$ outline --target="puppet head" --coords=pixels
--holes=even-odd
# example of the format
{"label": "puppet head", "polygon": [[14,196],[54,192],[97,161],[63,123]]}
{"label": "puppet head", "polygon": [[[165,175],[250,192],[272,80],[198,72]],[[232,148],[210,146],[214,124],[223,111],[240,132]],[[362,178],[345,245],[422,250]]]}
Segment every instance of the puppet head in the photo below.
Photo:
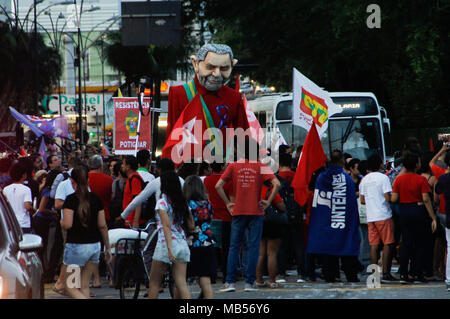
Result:
{"label": "puppet head", "polygon": [[201,85],[205,87],[209,91],[217,91],[227,82],[231,74],[232,68],[236,65],[237,60],[233,58],[233,52],[229,46],[222,44],[205,44],[200,49],[197,54],[190,57],[192,63],[197,77]]}

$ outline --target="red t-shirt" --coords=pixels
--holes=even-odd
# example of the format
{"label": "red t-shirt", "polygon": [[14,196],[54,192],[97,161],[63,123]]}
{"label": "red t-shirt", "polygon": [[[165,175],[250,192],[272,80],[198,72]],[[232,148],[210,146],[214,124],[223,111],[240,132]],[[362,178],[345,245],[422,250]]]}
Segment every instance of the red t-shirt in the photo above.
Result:
{"label": "red t-shirt", "polygon": [[420,175],[413,173],[406,173],[397,177],[393,184],[393,189],[392,193],[396,193],[399,194],[399,203],[408,203],[423,202],[422,194],[431,192],[428,182],[426,178]]}
{"label": "red t-shirt", "polygon": [[[224,140],[226,135],[225,129],[233,127],[235,128],[239,127],[245,130],[249,127],[246,113],[241,94],[230,87],[224,86],[216,92],[210,92],[203,87],[199,82],[195,74],[194,79],[195,85],[197,92],[201,94],[209,110],[216,128],[220,128],[219,127],[223,117],[225,120],[225,125],[222,125]],[[168,104],[168,113],[166,135],[166,142],[170,134],[173,127],[188,103],[187,96],[183,85],[171,87],[169,91]],[[229,110],[225,116],[224,110],[218,110],[222,113],[219,116],[217,107],[222,105],[227,106]],[[206,131],[206,127],[202,129]]]}
{"label": "red t-shirt", "polygon": [[[261,191],[261,198],[262,200],[266,200],[270,195],[271,191],[271,188],[267,187],[268,186],[263,185]],[[279,203],[283,202],[283,200],[279,194],[277,192],[271,204],[274,206]],[[269,194],[268,192],[269,190]]]}
{"label": "red t-shirt", "polygon": [[290,170],[286,170],[288,171],[284,171],[278,172],[278,176],[279,175],[284,179],[288,181],[292,182],[292,181],[295,176],[295,172]]}
{"label": "red t-shirt", "polygon": [[[134,198],[135,196],[139,195],[142,189],[142,185],[141,183],[142,179],[139,174],[138,172],[134,172],[127,180],[125,185],[123,199],[123,209],[125,209]],[[132,211],[128,216],[126,220],[132,223],[134,220],[134,213],[136,212]],[[140,220],[140,224],[144,222],[144,220]],[[131,190],[130,187],[130,179],[131,181]],[[137,176],[135,177],[132,176]]]}
{"label": "red t-shirt", "polygon": [[102,173],[89,172],[89,186],[92,192],[100,198],[102,202],[104,209],[105,215],[105,219],[108,220],[110,219],[110,206],[112,194],[112,187],[113,181],[112,177]]}
{"label": "red t-shirt", "polygon": [[[431,169],[433,174],[436,178],[436,180],[438,180],[440,176],[444,175],[446,173],[446,169],[443,168],[436,165],[432,165]],[[439,195],[440,202],[438,211],[442,214],[446,214],[445,198],[443,193]]]}
{"label": "red t-shirt", "polygon": [[[227,208],[225,203],[216,191],[215,186],[221,177],[221,173],[213,173],[212,175],[208,176],[204,179],[204,184],[208,194],[208,198],[213,208],[213,219],[220,220],[227,222],[232,222],[232,217],[230,213]],[[232,189],[232,182],[227,182],[224,186],[224,190],[228,197],[231,195]]]}
{"label": "red t-shirt", "polygon": [[265,181],[274,179],[276,178],[269,167],[262,163],[256,162],[242,161],[244,162],[235,162],[230,164],[220,178],[225,182],[232,181],[234,196],[235,194],[235,202],[232,216],[239,215],[263,215],[264,211],[259,208],[259,204],[261,196],[261,189]]}

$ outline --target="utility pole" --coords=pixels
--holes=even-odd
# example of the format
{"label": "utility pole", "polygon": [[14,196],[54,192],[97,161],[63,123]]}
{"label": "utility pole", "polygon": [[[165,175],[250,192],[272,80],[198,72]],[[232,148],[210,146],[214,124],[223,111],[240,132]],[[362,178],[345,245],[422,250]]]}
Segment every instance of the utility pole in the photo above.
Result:
{"label": "utility pole", "polygon": [[35,108],[33,108],[37,113],[38,99],[38,83],[39,63],[38,53],[38,49],[37,22],[37,14],[36,10],[37,2],[38,1],[34,0],[34,56],[35,62],[34,83],[34,98]]}

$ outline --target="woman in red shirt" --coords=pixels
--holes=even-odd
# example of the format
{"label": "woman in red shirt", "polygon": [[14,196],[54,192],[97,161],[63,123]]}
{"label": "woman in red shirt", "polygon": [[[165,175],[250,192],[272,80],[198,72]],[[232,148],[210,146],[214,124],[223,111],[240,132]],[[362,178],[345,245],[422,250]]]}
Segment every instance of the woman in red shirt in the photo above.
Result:
{"label": "woman in red shirt", "polygon": [[[276,277],[278,268],[277,261],[278,253],[281,243],[282,238],[287,229],[287,226],[273,225],[265,221],[264,220],[262,236],[260,244],[259,255],[256,272],[256,285],[260,287],[279,288],[280,286],[276,281]],[[286,207],[281,196],[277,193],[274,198],[271,205],[275,207],[279,212],[285,213]],[[266,185],[271,183],[265,182],[261,190],[261,200],[266,200],[272,189]],[[270,280],[265,282],[263,281],[264,259],[265,255],[267,255],[267,266]]]}
{"label": "woman in red shirt", "polygon": [[[403,157],[403,164],[406,171],[404,174],[397,177],[394,182],[391,201],[395,202],[399,200],[400,220],[400,224],[402,239],[402,243],[400,255],[400,264],[401,282],[405,283],[415,281],[422,282],[426,282],[424,275],[424,270],[427,244],[424,238],[430,237],[430,231],[434,232],[437,226],[436,219],[436,215],[433,210],[429,194],[431,191],[428,182],[426,178],[417,174],[421,166],[419,154],[407,151]],[[411,259],[411,271],[415,279],[408,278],[408,267]],[[430,217],[432,221],[430,226]]]}

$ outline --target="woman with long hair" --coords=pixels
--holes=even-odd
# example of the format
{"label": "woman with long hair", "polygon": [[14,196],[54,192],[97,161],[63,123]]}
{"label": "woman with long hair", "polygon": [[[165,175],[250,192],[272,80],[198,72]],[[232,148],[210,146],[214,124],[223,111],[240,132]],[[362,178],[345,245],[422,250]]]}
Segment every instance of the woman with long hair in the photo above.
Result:
{"label": "woman with long hair", "polygon": [[[428,239],[437,227],[437,218],[432,206],[430,195],[431,190],[427,179],[417,173],[421,166],[421,160],[419,154],[409,151],[405,151],[403,157],[403,166],[405,170],[404,174],[397,177],[394,182],[391,200],[393,202],[399,201],[400,225],[402,237],[402,243],[400,255],[400,262],[401,282],[404,283],[415,281],[420,282],[426,282],[425,276],[425,269],[426,251],[428,243]],[[410,265],[413,278],[408,277],[408,271]]]}
{"label": "woman with long hair", "polygon": [[[73,169],[70,179],[75,192],[67,197],[63,206],[64,214],[61,224],[62,228],[67,230],[67,239],[64,254],[63,263],[68,266],[64,279],[66,293],[76,299],[86,299],[90,298],[89,282],[95,268],[99,262],[100,254],[100,242],[102,238],[105,246],[105,260],[108,265],[111,258],[110,246],[107,227],[102,203],[99,197],[88,190],[88,173],[86,167],[77,167]],[[81,276],[73,278],[73,273]],[[72,268],[75,264],[79,271]]]}
{"label": "woman with long hair", "polygon": [[186,201],[183,195],[178,175],[172,170],[161,175],[161,188],[162,198],[158,200],[155,207],[158,235],[158,240],[155,249],[151,268],[149,288],[149,299],[158,299],[161,282],[167,265],[171,265],[173,276],[177,290],[176,296],[185,299],[190,299],[191,296],[186,281],[186,274],[187,264],[190,260],[190,253],[183,227],[186,223],[188,229],[193,229],[193,220]]}
{"label": "woman with long hair", "polygon": [[211,286],[211,278],[215,276],[216,270],[216,258],[214,244],[216,242],[211,230],[211,225],[213,213],[213,209],[207,198],[205,186],[199,176],[191,175],[185,181],[183,188],[183,192],[190,208],[195,225],[195,229],[188,237],[188,243],[191,255],[191,260],[187,267],[188,277],[199,277],[199,282],[203,295],[204,299],[213,299],[213,290]]}

